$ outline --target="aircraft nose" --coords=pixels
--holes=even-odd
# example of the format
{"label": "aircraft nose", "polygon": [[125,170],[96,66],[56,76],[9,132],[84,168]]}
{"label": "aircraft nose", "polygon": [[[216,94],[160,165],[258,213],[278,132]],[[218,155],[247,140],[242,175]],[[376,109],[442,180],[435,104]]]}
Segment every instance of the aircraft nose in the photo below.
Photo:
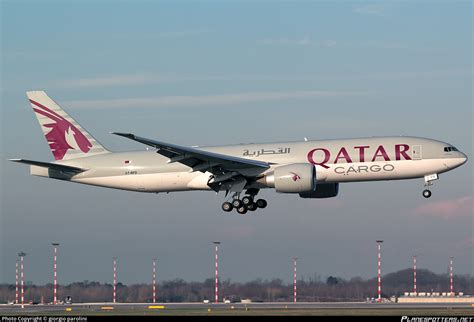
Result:
{"label": "aircraft nose", "polygon": [[462,165],[466,163],[468,159],[467,155],[462,152],[459,152],[461,156],[462,162],[460,165]]}
{"label": "aircraft nose", "polygon": [[466,163],[468,159],[467,155],[463,153],[460,151],[455,151],[457,152],[453,153],[449,159],[445,160],[445,166],[449,169],[454,169]]}

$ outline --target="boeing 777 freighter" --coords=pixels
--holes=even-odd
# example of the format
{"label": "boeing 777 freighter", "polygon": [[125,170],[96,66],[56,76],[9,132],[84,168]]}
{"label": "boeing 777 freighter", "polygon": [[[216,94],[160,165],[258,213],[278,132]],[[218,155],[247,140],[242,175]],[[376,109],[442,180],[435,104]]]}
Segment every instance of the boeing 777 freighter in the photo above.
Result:
{"label": "boeing 777 freighter", "polygon": [[265,200],[255,198],[260,189],[273,188],[280,193],[296,193],[303,198],[328,198],[338,196],[339,183],[352,182],[424,178],[425,188],[422,195],[428,199],[431,195],[429,187],[443,173],[458,167],[467,162],[467,156],[450,144],[436,140],[404,136],[382,137],[255,144],[243,144],[207,147],[187,147],[141,137],[128,133],[112,133],[153,147],[145,151],[123,152],[110,152],[95,139],[43,91],[29,91],[27,96],[56,161],[46,162],[12,158],[12,161],[29,164],[31,174],[39,176],[98,186],[127,190],[152,193],[197,190],[224,191],[227,199],[222,205],[223,211],[230,212],[234,208],[241,214],[268,206]]}

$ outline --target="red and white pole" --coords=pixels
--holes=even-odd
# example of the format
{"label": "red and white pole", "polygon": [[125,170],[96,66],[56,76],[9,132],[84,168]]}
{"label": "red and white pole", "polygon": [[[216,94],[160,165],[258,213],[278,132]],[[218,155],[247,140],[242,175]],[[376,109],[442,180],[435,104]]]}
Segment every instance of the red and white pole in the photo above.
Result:
{"label": "red and white pole", "polygon": [[113,259],[113,303],[116,303],[116,292],[117,274],[117,269],[116,265],[117,263],[117,259],[115,256]]}
{"label": "red and white pole", "polygon": [[59,243],[53,243],[54,251],[53,270],[54,278],[54,282],[53,287],[54,285],[53,294],[54,294],[53,303],[55,306],[57,303],[57,248],[59,245]]}
{"label": "red and white pole", "polygon": [[381,243],[384,241],[380,240],[377,240],[378,248],[378,298],[377,302],[381,303]]}
{"label": "red and white pole", "polygon": [[294,299],[294,303],[298,302],[297,301],[297,260],[298,258],[296,256],[294,259],[293,257],[294,267],[294,293],[293,291]]}
{"label": "red and white pole", "polygon": [[18,304],[19,302],[19,294],[18,279],[19,275],[18,277],[18,258],[16,261],[16,278],[15,287],[16,285],[15,290],[16,290],[15,293],[15,304]]}
{"label": "red and white pole", "polygon": [[152,285],[153,291],[152,298],[153,303],[156,303],[156,259],[153,259],[153,268]]}
{"label": "red and white pole", "polygon": [[219,298],[219,290],[218,286],[219,282],[218,267],[219,267],[218,262],[218,244],[219,246],[220,242],[213,242],[215,245],[215,302],[217,305]]}
{"label": "red and white pole", "polygon": [[416,272],[416,267],[417,269],[416,262],[416,256],[413,256],[413,266],[414,282],[414,292],[416,296],[417,291],[417,287]]}
{"label": "red and white pole", "polygon": [[454,296],[453,279],[453,257],[450,257],[450,295],[453,296]]}
{"label": "red and white pole", "polygon": [[20,266],[21,290],[21,303],[23,309],[24,307],[24,256],[27,254],[23,252],[21,252],[20,254],[19,252],[20,260]]}
{"label": "red and white pole", "polygon": [[21,275],[21,300],[22,308],[24,305],[24,256],[21,256],[21,269],[20,267]]}

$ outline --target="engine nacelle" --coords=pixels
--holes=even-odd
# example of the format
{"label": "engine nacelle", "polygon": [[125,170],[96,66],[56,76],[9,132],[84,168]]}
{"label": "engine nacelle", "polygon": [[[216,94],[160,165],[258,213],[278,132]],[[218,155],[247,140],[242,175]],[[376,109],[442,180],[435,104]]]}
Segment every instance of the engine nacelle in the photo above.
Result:
{"label": "engine nacelle", "polygon": [[338,194],[339,187],[339,183],[327,183],[325,184],[318,184],[315,191],[299,193],[300,197],[303,198],[327,198],[336,197]]}
{"label": "engine nacelle", "polygon": [[316,187],[316,171],[314,165],[306,163],[296,163],[275,168],[272,174],[267,175],[265,178],[265,184],[270,187],[274,187],[277,192],[284,193],[302,193],[315,191]]}

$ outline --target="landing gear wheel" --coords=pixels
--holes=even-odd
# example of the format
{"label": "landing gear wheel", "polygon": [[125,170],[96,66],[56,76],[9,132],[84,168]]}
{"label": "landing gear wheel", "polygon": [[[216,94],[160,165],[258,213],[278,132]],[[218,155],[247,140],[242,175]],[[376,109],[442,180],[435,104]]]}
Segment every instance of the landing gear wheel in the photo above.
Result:
{"label": "landing gear wheel", "polygon": [[237,209],[242,207],[243,205],[242,201],[238,199],[234,199],[232,202],[232,206]]}
{"label": "landing gear wheel", "polygon": [[224,202],[222,205],[222,210],[226,212],[229,212],[233,210],[233,205],[229,202]]}
{"label": "landing gear wheel", "polygon": [[253,198],[250,196],[246,196],[242,198],[242,203],[246,206],[247,206],[253,203]]}
{"label": "landing gear wheel", "polygon": [[424,192],[422,193],[425,198],[430,198],[432,194],[430,190],[426,189],[422,191]]}
{"label": "landing gear wheel", "polygon": [[247,213],[247,207],[243,206],[242,206],[238,208],[237,207],[237,211],[239,214],[243,214]]}
{"label": "landing gear wheel", "polygon": [[247,210],[252,211],[258,210],[256,209],[258,208],[257,205],[254,203],[253,203],[246,205],[247,209]]}
{"label": "landing gear wheel", "polygon": [[263,199],[258,199],[256,202],[256,206],[259,208],[265,208],[267,205],[267,201]]}

